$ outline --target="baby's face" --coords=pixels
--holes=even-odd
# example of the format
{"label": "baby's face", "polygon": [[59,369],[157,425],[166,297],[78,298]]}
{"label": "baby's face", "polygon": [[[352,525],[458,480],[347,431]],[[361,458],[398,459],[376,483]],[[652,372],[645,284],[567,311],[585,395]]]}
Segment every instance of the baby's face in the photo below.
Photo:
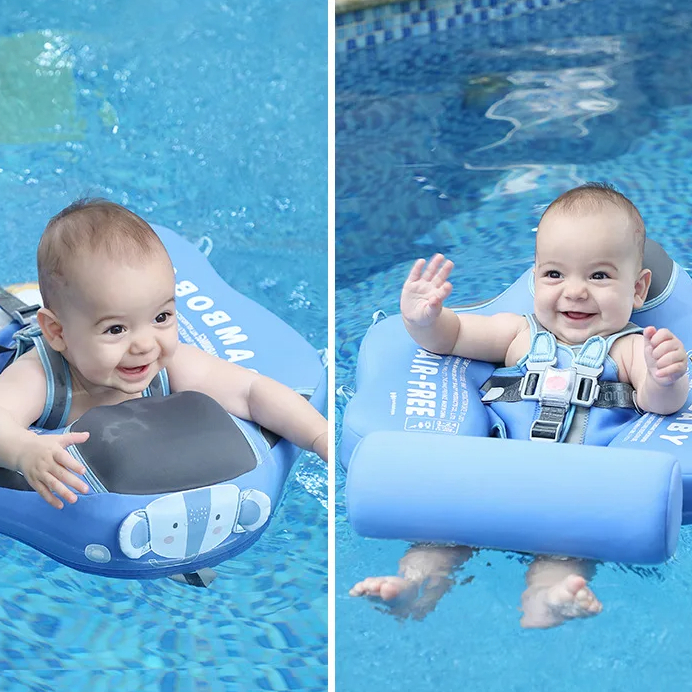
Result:
{"label": "baby's face", "polygon": [[175,351],[178,341],[174,298],[175,284],[174,274],[169,258],[162,252],[153,257],[132,263],[111,260],[99,254],[75,261],[74,271],[60,297],[58,317],[62,325],[65,348],[63,355],[84,380],[83,384],[114,389],[131,395],[143,391],[162,368],[166,366]]}
{"label": "baby's face", "polygon": [[640,269],[633,228],[626,214],[614,206],[601,211],[578,215],[568,215],[561,212],[553,212],[542,220],[538,233],[536,249],[534,310],[539,321],[561,341],[568,344],[580,344],[593,335],[607,336],[622,330],[629,321],[633,308],[643,305],[650,280],[650,271]]}

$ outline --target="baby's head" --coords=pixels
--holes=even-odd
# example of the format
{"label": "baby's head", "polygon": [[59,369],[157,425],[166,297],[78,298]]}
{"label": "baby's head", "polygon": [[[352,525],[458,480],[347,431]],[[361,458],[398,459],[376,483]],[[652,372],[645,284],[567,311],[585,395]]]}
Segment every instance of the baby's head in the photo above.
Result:
{"label": "baby's head", "polygon": [[564,193],[547,208],[539,223],[536,240],[535,279],[535,311],[539,321],[562,341],[573,344],[580,343],[594,335],[606,336],[622,330],[630,319],[633,308],[641,307],[646,297],[651,279],[650,271],[642,268],[645,233],[644,223],[636,207],[623,195],[607,184],[589,183]]}
{"label": "baby's head", "polygon": [[39,285],[44,305],[38,316],[40,326],[51,347],[62,353],[84,379],[83,383],[114,388],[133,393],[143,390],[172,354],[177,344],[174,297],[175,279],[169,256],[157,235],[145,221],[122,206],[100,199],[76,201],[50,220],[40,241],[37,256]]}
{"label": "baby's head", "polygon": [[40,240],[37,253],[37,261],[39,284],[44,306],[54,311],[59,310],[62,303],[69,303],[70,289],[78,288],[82,272],[99,273],[103,264],[114,261],[134,265],[158,260],[171,263],[160,239],[148,224],[138,216],[124,207],[104,199],[83,199],[75,202],[50,219]]}

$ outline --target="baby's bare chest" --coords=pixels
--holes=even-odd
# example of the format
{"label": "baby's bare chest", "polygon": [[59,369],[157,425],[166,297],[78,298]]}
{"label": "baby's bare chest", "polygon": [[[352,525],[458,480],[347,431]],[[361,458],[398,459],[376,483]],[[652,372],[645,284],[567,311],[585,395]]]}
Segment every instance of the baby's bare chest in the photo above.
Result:
{"label": "baby's bare chest", "polygon": [[141,393],[131,395],[116,391],[105,393],[101,395],[93,395],[85,391],[73,391],[71,403],[67,421],[68,425],[82,416],[88,411],[98,406],[110,406],[119,404],[129,400],[141,398]]}

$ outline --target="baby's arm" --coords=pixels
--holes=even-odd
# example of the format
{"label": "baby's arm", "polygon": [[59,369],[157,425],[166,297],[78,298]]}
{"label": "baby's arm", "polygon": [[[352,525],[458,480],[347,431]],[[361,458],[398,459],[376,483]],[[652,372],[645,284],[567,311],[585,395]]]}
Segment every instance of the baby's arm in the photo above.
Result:
{"label": "baby's arm", "polygon": [[198,391],[212,397],[229,412],[241,418],[254,421],[288,440],[301,448],[316,452],[326,462],[328,455],[327,420],[300,395],[281,383],[207,353],[193,346],[180,343],[170,365],[167,367],[172,391]]}
{"label": "baby's arm", "polygon": [[45,377],[42,367],[32,352],[8,367],[0,376],[0,466],[20,472],[35,491],[52,506],[61,509],[64,503],[58,497],[73,504],[78,498],[67,486],[83,493],[88,493],[88,486],[74,474],[86,471],[64,448],[87,440],[89,433],[72,433],[60,435],[39,435],[26,429],[42,414],[46,393]]}
{"label": "baby's arm", "polygon": [[667,329],[659,329],[649,326],[644,331],[643,335],[634,337],[632,341],[632,348],[629,371],[630,382],[636,391],[637,405],[643,410],[662,415],[668,415],[677,411],[682,407],[688,397],[689,379],[687,372],[688,359],[683,343]]}
{"label": "baby's arm", "polygon": [[473,359],[505,363],[510,346],[527,324],[524,318],[516,314],[502,313],[491,316],[467,314],[458,314],[443,306],[443,302],[451,294],[452,286],[448,279],[454,264],[439,254],[433,257],[428,264],[422,259],[416,260],[402,290],[401,299],[401,310],[404,323],[410,335],[421,346],[432,353],[449,354]]}

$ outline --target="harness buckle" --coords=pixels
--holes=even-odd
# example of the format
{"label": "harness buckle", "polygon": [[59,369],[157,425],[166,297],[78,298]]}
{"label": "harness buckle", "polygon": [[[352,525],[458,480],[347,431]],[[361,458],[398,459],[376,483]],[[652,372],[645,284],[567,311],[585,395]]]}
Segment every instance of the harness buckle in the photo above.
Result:
{"label": "harness buckle", "polygon": [[527,371],[520,384],[520,397],[524,400],[540,400],[546,373],[558,361],[555,357],[549,362],[537,362],[527,361],[525,364]]}
{"label": "harness buckle", "polygon": [[529,438],[532,441],[547,442],[558,442],[562,433],[563,423],[562,421],[551,421],[538,419],[533,422],[530,429]]}
{"label": "harness buckle", "polygon": [[573,367],[576,377],[575,387],[571,399],[571,403],[583,407],[591,407],[599,396],[600,390],[600,386],[598,383],[598,376],[603,372],[603,367],[597,368],[592,368],[578,364]]}

